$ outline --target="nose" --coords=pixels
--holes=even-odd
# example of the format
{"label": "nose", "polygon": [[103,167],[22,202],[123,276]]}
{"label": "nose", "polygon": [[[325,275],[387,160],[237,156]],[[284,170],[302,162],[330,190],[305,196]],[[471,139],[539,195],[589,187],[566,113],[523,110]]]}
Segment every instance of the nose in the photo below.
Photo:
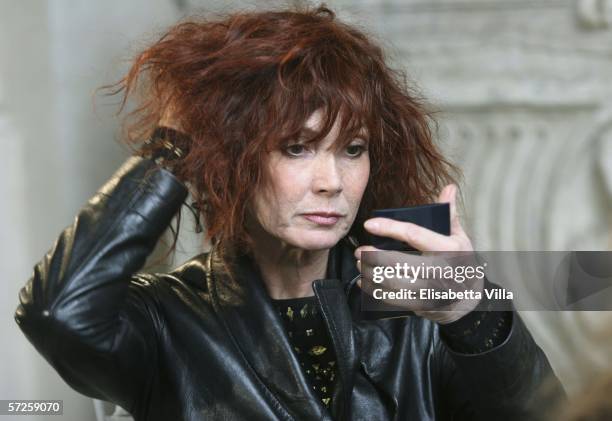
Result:
{"label": "nose", "polygon": [[343,188],[341,171],[334,153],[323,154],[317,158],[313,170],[313,182],[312,184],[313,192],[319,194],[323,194],[331,196],[336,195],[341,192]]}

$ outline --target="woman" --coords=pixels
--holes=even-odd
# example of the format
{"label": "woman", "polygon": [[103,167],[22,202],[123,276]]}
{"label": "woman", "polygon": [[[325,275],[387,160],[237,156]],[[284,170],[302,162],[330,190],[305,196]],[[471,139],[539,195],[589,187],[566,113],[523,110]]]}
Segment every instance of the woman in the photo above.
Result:
{"label": "woman", "polygon": [[[21,293],[16,319],[26,336],[72,387],[84,394],[120,404],[138,420],[269,419],[523,419],[530,410],[531,398],[543,379],[552,375],[549,364],[516,313],[427,311],[411,317],[367,321],[360,310],[357,260],[369,233],[396,238],[422,250],[471,251],[471,244],[457,217],[452,170],[433,143],[426,113],[395,72],[386,65],[382,51],[363,32],[337,21],[331,11],[324,9],[235,14],[223,19],[180,23],[139,56],[120,86],[125,100],[137,92],[138,103],[128,136],[138,151],[85,206],[36,269]],[[137,273],[187,195],[188,184],[214,248],[169,273]],[[381,219],[366,220],[371,209],[421,204],[435,200],[451,203],[452,234],[446,237],[414,225]],[[159,123],[172,129],[154,130]]]}

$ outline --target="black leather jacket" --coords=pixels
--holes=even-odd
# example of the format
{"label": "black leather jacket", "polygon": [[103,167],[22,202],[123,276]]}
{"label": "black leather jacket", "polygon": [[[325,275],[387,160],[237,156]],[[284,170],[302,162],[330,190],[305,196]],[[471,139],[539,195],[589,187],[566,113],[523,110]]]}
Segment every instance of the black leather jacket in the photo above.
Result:
{"label": "black leather jacket", "polygon": [[20,303],[15,316],[20,328],[43,356],[74,389],[89,396],[114,402],[131,412],[136,420],[331,420],[404,420],[525,419],[535,392],[546,376],[554,376],[542,350],[536,345],[519,316],[514,312],[511,331],[505,342],[490,351],[473,355],[455,353],[444,344],[435,323],[416,317],[368,321],[361,319],[359,295],[353,281],[358,274],[351,248],[342,241],[331,251],[326,279],[314,281],[313,288],[338,358],[338,375],[331,412],[326,409],[309,386],[254,264],[244,255],[235,264],[238,276],[233,280],[213,251],[196,257],[170,273],[158,274],[137,273],[186,197],[186,188],[169,171],[156,169],[151,161],[132,157],[81,210],[72,225],[65,229],[52,249],[35,268],[33,276],[20,293]]}

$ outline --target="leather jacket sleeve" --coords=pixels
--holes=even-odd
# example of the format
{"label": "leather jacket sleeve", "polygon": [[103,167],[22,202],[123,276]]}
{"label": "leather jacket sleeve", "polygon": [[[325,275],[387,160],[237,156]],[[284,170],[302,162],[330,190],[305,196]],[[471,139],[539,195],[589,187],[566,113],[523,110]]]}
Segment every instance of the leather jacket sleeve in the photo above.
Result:
{"label": "leather jacket sleeve", "polygon": [[517,312],[513,310],[511,330],[504,342],[489,350],[475,354],[466,354],[453,351],[442,339],[437,342],[437,357],[440,362],[440,374],[444,391],[444,399],[449,403],[448,407],[452,414],[452,419],[461,420],[531,420],[538,419],[549,409],[544,406],[557,404],[556,400],[565,398],[564,390],[554,373],[544,353],[535,342]]}
{"label": "leather jacket sleeve", "polygon": [[150,369],[156,365],[156,328],[159,324],[149,306],[155,306],[154,288],[144,275],[134,275],[142,266],[187,195],[187,188],[169,172],[159,168],[151,160],[134,157],[128,160],[100,190],[81,208],[72,225],[63,231],[53,247],[34,268],[33,276],[20,291],[20,303],[14,315],[18,325],[30,341],[43,356],[74,389],[86,395],[115,402],[130,411],[146,390],[155,371]]}

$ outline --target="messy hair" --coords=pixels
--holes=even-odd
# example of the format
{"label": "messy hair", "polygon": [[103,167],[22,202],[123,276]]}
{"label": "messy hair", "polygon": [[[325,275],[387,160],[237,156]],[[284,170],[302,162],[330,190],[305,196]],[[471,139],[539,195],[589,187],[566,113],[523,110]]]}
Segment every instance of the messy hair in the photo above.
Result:
{"label": "messy hair", "polygon": [[270,149],[279,148],[300,137],[305,121],[317,110],[323,111],[320,129],[309,141],[318,142],[328,134],[337,118],[340,124],[340,135],[336,142],[338,148],[346,146],[355,138],[367,133],[371,166],[370,177],[357,216],[350,233],[359,239],[363,239],[362,223],[373,208],[408,206],[432,202],[443,186],[452,181],[457,169],[445,159],[433,141],[431,116],[423,102],[407,83],[403,72],[390,68],[381,47],[363,30],[339,21],[332,10],[324,6],[319,7],[257,12],[240,12],[214,18],[191,18],[172,27],[159,39],[136,57],[128,73],[116,86],[124,107],[128,98],[136,97],[136,106],[126,118],[126,142],[136,146],[149,137],[166,111],[170,108],[177,125],[190,138],[188,152],[174,172],[189,183],[196,206],[203,218],[208,239],[228,246],[248,248],[254,246],[245,225],[254,192],[269,182],[265,167]]}

